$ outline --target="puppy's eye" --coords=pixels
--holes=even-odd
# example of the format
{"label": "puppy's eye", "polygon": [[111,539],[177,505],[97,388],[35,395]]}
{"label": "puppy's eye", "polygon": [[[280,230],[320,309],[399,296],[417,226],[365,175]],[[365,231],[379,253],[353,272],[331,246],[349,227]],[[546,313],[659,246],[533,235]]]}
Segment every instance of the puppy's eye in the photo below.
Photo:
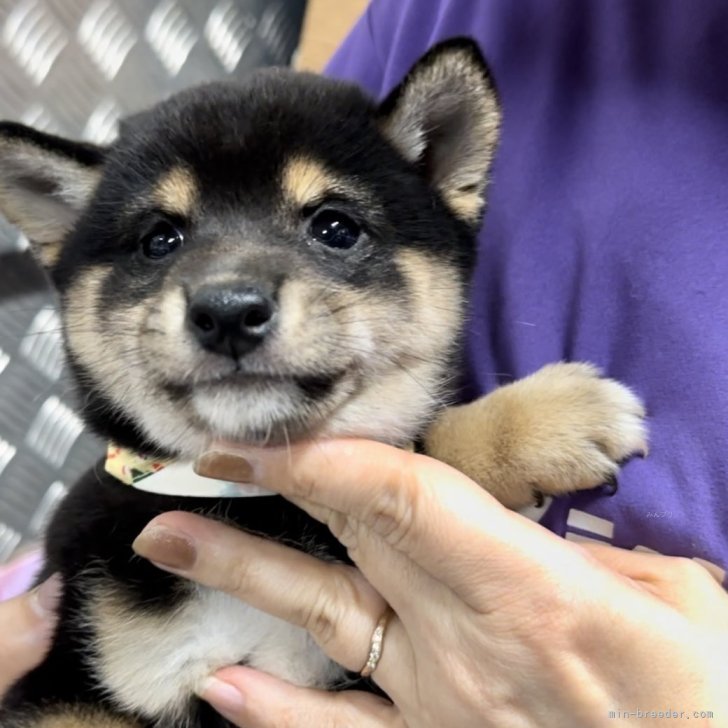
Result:
{"label": "puppy's eye", "polygon": [[150,259],[157,260],[162,258],[168,255],[178,248],[183,242],[183,235],[175,226],[167,222],[158,222],[141,240],[141,248],[144,255]]}
{"label": "puppy's eye", "polygon": [[359,239],[361,232],[361,226],[344,213],[335,210],[327,209],[315,213],[310,223],[310,233],[312,237],[326,246],[339,249],[348,249],[354,246]]}

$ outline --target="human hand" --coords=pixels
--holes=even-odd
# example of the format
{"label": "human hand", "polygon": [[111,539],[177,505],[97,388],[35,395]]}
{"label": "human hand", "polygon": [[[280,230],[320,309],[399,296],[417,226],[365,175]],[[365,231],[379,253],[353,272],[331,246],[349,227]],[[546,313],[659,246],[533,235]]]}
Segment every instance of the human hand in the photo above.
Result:
{"label": "human hand", "polygon": [[38,587],[26,593],[8,600],[0,602],[0,690],[0,699],[15,682],[41,662],[49,650],[56,621],[56,609],[61,592],[61,584],[59,576],[55,574]]}
{"label": "human hand", "polygon": [[[308,629],[327,654],[350,670],[361,670],[369,652],[372,630],[389,603],[395,613],[385,633],[383,653],[373,677],[393,702],[356,692],[331,693],[296,687],[249,668],[233,667],[219,671],[201,695],[235,724],[252,728],[275,726],[457,726],[541,728],[616,726],[623,722],[609,717],[609,710],[686,711],[683,720],[672,718],[670,725],[727,726],[728,597],[706,570],[692,561],[567,542],[501,506],[467,478],[440,462],[375,443],[349,440],[296,445],[289,449],[238,450],[248,463],[229,454],[206,456],[198,465],[205,475],[251,482],[276,490],[331,528],[358,568],[329,563],[189,513],[167,513],[153,520],[134,545],[138,553],[159,563],[179,544],[189,563],[172,571],[234,595],[256,607]],[[692,713],[713,710],[712,721]],[[644,719],[640,726],[656,725],[659,720]]]}

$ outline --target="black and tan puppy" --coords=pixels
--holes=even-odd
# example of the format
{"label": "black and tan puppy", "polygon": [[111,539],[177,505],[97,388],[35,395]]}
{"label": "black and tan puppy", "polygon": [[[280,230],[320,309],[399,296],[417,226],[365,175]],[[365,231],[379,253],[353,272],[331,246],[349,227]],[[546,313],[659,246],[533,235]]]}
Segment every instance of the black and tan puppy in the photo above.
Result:
{"label": "black and tan puppy", "polygon": [[[189,462],[218,439],[264,444],[316,437],[357,435],[404,446],[417,439],[431,453],[463,469],[512,508],[532,502],[535,491],[553,493],[596,486],[613,476],[619,461],[645,445],[641,405],[630,392],[584,365],[555,365],[466,407],[445,409],[449,383],[455,378],[457,349],[488,173],[499,135],[500,107],[483,61],[473,44],[458,40],[438,46],[416,65],[402,85],[380,107],[351,85],[281,70],[259,72],[240,85],[210,85],[183,93],[126,122],[118,141],[106,149],[70,142],[11,123],[0,124],[0,210],[24,230],[58,290],[68,353],[86,420],[106,439],[134,452]],[[74,487],[53,520],[47,539],[48,572],[61,572],[65,585],[59,629],[46,662],[15,686],[6,703],[2,727],[131,726],[180,728],[229,725],[193,696],[196,686],[217,667],[242,662],[309,686],[339,687],[348,677],[301,631],[219,593],[186,583],[133,556],[129,545],[153,515],[172,509],[198,510],[328,558],[347,560],[346,554],[325,528],[279,497],[222,500],[155,495],[124,486],[98,468]]]}

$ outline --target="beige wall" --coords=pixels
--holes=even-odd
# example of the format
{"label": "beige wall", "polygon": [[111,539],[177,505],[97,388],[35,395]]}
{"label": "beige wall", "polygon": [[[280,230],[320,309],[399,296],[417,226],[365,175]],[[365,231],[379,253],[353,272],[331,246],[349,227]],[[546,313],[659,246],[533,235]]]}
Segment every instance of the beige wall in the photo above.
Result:
{"label": "beige wall", "polygon": [[295,63],[296,68],[303,70],[320,71],[366,7],[368,0],[309,0],[303,29],[301,42]]}

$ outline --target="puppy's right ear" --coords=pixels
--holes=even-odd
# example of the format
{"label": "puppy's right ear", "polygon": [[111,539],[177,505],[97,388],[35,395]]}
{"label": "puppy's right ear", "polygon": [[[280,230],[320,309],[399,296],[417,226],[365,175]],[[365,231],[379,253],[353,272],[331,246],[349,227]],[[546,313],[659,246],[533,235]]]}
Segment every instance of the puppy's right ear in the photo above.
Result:
{"label": "puppy's right ear", "polygon": [[95,190],[99,181],[105,153],[102,148],[81,142],[75,142],[40,132],[20,124],[3,121],[0,125],[0,213],[20,228],[30,241],[33,252],[45,267],[52,267],[57,260],[64,239],[73,227]]}
{"label": "puppy's right ear", "polygon": [[438,191],[453,214],[475,230],[478,226],[484,209],[486,188],[491,165],[500,136],[501,107],[492,77],[476,42],[466,38],[455,38],[436,45],[415,64],[404,80],[381,105],[379,111],[382,128],[386,136],[405,159],[414,164],[422,171],[430,185]]}

